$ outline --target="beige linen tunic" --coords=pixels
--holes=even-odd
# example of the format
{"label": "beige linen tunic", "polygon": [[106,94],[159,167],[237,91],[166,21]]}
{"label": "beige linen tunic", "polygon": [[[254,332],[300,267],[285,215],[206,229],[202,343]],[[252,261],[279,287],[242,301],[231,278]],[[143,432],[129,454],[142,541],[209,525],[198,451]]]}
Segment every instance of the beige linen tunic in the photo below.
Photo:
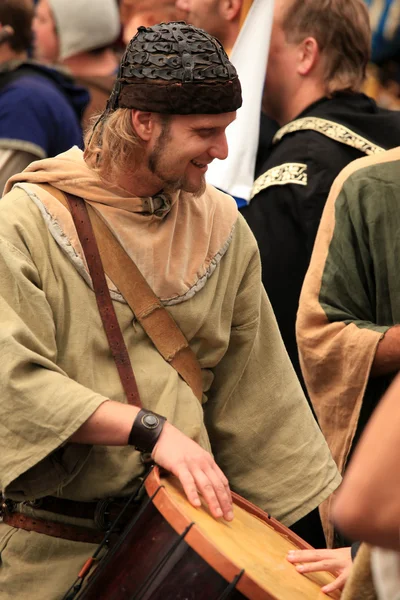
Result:
{"label": "beige linen tunic", "polygon": [[[261,284],[259,257],[255,241],[243,219],[238,216],[229,247],[204,286],[187,301],[168,307],[201,363],[204,384],[203,407],[173,368],[164,361],[140,327],[126,303],[114,299],[114,305],[131,358],[144,406],[166,416],[169,421],[205,448],[211,450],[230,481],[232,488],[289,526],[320,504],[338,485],[341,480],[324,439],[309,410],[281,340],[271,308]],[[106,399],[126,402],[107,344],[92,288],[51,234],[40,210],[23,189],[15,187],[0,203],[0,486],[11,499],[28,500],[51,494],[74,500],[90,501],[129,494],[142,471],[138,453],[130,447],[94,447],[68,443],[68,439]],[[3,523],[0,527],[0,600],[60,600],[95,547],[11,528]]]}

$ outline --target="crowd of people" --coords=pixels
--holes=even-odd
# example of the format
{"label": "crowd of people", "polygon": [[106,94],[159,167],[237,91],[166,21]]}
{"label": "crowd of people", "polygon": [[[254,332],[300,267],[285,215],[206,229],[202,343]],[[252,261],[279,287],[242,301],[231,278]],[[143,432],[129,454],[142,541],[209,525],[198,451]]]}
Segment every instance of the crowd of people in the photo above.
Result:
{"label": "crowd of people", "polygon": [[[336,579],[321,589],[327,594],[341,589],[343,600],[400,600],[399,418],[400,317],[396,275],[400,189],[400,113],[370,95],[371,56],[377,66],[395,62],[400,19],[399,3],[353,0],[127,0],[1,0],[0,5],[0,186],[4,191],[0,204],[0,491],[0,599],[62,600],[97,543],[99,504],[128,496],[138,487],[146,469],[145,455],[179,479],[189,502],[198,507],[202,495],[214,517],[233,520],[232,489],[272,515],[316,548],[291,552],[287,558],[301,574],[330,570]],[[259,106],[260,130],[254,145],[254,184],[244,206],[206,181],[209,164],[229,156],[226,132],[249,97],[233,64],[243,28],[255,5],[269,2],[272,27],[264,38],[269,51]],[[125,271],[112,247],[100,244],[98,220],[125,256]]]}

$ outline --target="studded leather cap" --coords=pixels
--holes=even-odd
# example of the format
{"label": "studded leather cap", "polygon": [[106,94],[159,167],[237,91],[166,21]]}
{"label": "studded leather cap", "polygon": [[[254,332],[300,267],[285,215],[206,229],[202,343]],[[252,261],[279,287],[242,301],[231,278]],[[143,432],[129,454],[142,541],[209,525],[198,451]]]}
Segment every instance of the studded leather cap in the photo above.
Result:
{"label": "studded leather cap", "polygon": [[216,114],[235,111],[242,105],[241,87],[235,68],[230,62],[220,42],[202,30],[184,22],[170,22],[148,27],[139,27],[137,33],[128,45],[122,59],[116,83],[107,105],[106,113],[119,108],[133,108],[145,111],[170,114]]}

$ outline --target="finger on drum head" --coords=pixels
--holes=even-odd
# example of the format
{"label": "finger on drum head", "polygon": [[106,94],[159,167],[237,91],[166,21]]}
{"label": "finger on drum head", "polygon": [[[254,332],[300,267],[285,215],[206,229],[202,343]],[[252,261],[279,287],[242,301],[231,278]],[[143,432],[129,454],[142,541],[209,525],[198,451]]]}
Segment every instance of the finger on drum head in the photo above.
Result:
{"label": "finger on drum head", "polygon": [[223,516],[223,512],[217,497],[212,483],[202,470],[198,469],[192,473],[198,489],[200,493],[203,497],[213,517],[219,518]]}
{"label": "finger on drum head", "polygon": [[208,468],[207,470],[199,470],[193,473],[194,476],[199,489],[204,496],[212,514],[216,518],[224,516],[225,520],[233,520],[232,504],[226,488],[212,468]]}
{"label": "finger on drum head", "polygon": [[334,591],[338,589],[342,589],[344,586],[346,582],[347,578],[347,574],[342,574],[333,582],[321,588],[321,590],[325,593],[329,593]]}
{"label": "finger on drum head", "polygon": [[218,467],[218,471],[216,474],[214,469],[211,469],[205,473],[208,475],[213,483],[215,492],[222,510],[224,518],[229,521],[233,519],[233,508],[231,492],[229,486],[224,482],[227,482],[226,478]]}
{"label": "finger on drum head", "polygon": [[332,566],[330,567],[325,563],[323,562],[311,562],[309,563],[296,565],[297,570],[303,572],[301,573],[309,572],[313,572],[326,570],[329,568],[333,568]]}
{"label": "finger on drum head", "polygon": [[201,501],[199,497],[195,482],[190,472],[186,469],[187,470],[180,471],[177,475],[181,483],[185,493],[189,501],[192,505],[197,507],[201,506]]}
{"label": "finger on drum head", "polygon": [[232,503],[232,497],[228,479],[226,477],[222,471],[215,462],[214,465],[214,469],[217,475],[221,480],[222,483],[227,491],[228,496],[231,503]]}
{"label": "finger on drum head", "polygon": [[314,562],[318,560],[328,559],[332,556],[326,552],[315,550],[297,550],[299,551],[290,550],[286,558],[291,562]]}

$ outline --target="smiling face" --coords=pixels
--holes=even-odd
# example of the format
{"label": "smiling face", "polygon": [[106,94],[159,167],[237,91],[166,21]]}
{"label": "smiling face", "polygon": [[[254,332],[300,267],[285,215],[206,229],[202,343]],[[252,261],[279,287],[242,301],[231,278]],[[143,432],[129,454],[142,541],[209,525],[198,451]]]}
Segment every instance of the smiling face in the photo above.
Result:
{"label": "smiling face", "polygon": [[172,191],[180,189],[200,196],[205,190],[205,174],[210,163],[216,158],[223,160],[228,156],[228,149],[225,131],[227,127],[236,117],[235,111],[216,115],[175,115],[164,121],[159,118],[159,126],[155,128],[152,138],[149,142],[147,159],[149,171],[160,181],[160,188]]}

